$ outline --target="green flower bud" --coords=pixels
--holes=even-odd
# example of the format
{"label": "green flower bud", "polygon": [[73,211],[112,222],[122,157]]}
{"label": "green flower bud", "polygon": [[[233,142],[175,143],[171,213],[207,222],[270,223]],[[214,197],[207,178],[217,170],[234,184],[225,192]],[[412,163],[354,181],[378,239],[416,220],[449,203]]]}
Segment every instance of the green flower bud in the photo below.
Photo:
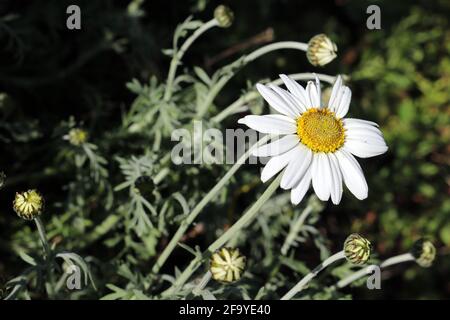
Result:
{"label": "green flower bud", "polygon": [[337,57],[337,48],[336,44],[329,39],[325,34],[320,34],[315,36],[309,41],[308,46],[307,53],[307,57],[310,63],[314,66],[323,66],[327,64]]}
{"label": "green flower bud", "polygon": [[356,233],[354,233],[347,237],[344,243],[344,251],[346,259],[350,262],[354,264],[365,264],[369,260],[371,251],[371,243],[365,238]]}
{"label": "green flower bud", "polygon": [[228,7],[223,5],[219,5],[215,10],[214,13],[214,17],[217,21],[219,26],[223,28],[227,28],[231,26],[233,22],[234,18],[234,14],[232,10]]}
{"label": "green flower bud", "polygon": [[40,193],[33,189],[20,193],[16,193],[15,198],[13,202],[13,208],[17,215],[22,218],[26,220],[32,220],[41,214],[43,210],[44,206],[44,200]]}
{"label": "green flower bud", "polygon": [[240,253],[239,249],[235,248],[223,248],[218,250],[211,256],[210,263],[210,271],[214,280],[224,283],[231,283],[239,280],[244,272],[246,267],[246,257]]}
{"label": "green flower bud", "polygon": [[435,259],[436,255],[436,249],[432,242],[428,240],[424,239],[418,239],[413,245],[412,250],[411,248],[411,253],[414,257],[415,258],[418,265],[422,267],[426,268],[430,267],[433,263]]}

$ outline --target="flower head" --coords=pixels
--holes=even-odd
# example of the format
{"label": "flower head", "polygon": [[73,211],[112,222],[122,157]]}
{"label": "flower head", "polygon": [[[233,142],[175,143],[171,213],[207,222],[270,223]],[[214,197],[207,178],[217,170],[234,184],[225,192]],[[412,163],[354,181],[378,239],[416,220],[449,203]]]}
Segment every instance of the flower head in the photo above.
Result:
{"label": "flower head", "polygon": [[223,5],[219,5],[215,10],[214,13],[214,17],[217,21],[220,27],[225,28],[227,28],[231,26],[233,22],[234,18],[234,14],[232,10],[228,7]]}
{"label": "flower head", "polygon": [[17,215],[22,218],[26,220],[31,220],[35,218],[41,214],[43,210],[44,204],[44,200],[40,193],[33,189],[20,193],[16,193],[15,198],[13,202],[13,208]]}
{"label": "flower head", "polygon": [[69,131],[69,133],[64,138],[69,141],[72,145],[77,146],[79,146],[83,144],[87,141],[88,137],[88,135],[87,131],[84,130],[79,128],[74,128]]}
{"label": "flower head", "polygon": [[331,95],[327,105],[322,104],[320,83],[317,77],[315,82],[309,80],[306,89],[286,75],[280,75],[289,92],[275,85],[267,85],[257,84],[258,91],[264,98],[279,114],[261,115],[249,115],[237,121],[262,133],[283,135],[279,139],[268,144],[261,146],[253,152],[253,156],[271,157],[262,171],[261,180],[265,182],[284,169],[283,176],[280,185],[283,189],[291,189],[291,202],[296,205],[302,200],[311,185],[320,200],[325,201],[331,198],[333,204],[339,204],[342,197],[344,183],[351,192],[360,200],[365,199],[368,195],[368,187],[361,168],[354,156],[365,158],[383,154],[388,148],[376,123],[359,119],[345,118],[349,108],[351,97],[351,90],[342,83],[342,77],[338,77],[333,87]]}
{"label": "flower head", "polygon": [[323,66],[327,64],[337,57],[337,47],[335,43],[330,40],[325,34],[319,34],[310,39],[309,43],[308,41],[307,57],[310,63],[315,66]]}
{"label": "flower head", "polygon": [[236,281],[240,279],[246,267],[246,257],[240,253],[239,249],[235,248],[221,248],[212,255],[210,261],[210,271],[214,280],[221,282],[227,283],[231,283]]}
{"label": "flower head", "polygon": [[436,255],[436,249],[432,242],[428,240],[424,239],[418,239],[413,245],[411,252],[415,259],[417,263],[418,264],[422,267],[426,268],[430,267],[433,263],[435,259]]}
{"label": "flower head", "polygon": [[371,249],[371,245],[370,241],[356,233],[354,233],[347,237],[344,243],[344,251],[346,259],[353,264],[363,264],[367,262],[370,257]]}

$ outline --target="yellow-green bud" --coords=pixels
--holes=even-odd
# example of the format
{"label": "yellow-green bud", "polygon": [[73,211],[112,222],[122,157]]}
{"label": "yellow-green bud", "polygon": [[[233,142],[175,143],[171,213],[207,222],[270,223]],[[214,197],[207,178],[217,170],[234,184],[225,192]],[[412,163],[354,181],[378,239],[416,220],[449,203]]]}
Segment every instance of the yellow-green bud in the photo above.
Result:
{"label": "yellow-green bud", "polygon": [[240,253],[239,249],[235,248],[221,248],[214,253],[211,257],[210,262],[210,271],[214,280],[224,283],[231,283],[239,280],[244,272],[246,267],[246,257]]}
{"label": "yellow-green bud", "polygon": [[223,5],[219,5],[215,10],[214,13],[214,17],[217,21],[219,26],[223,28],[227,28],[231,26],[233,22],[234,18],[234,14],[232,10],[228,7]]}
{"label": "yellow-green bud", "polygon": [[344,251],[346,259],[350,262],[354,264],[365,264],[369,260],[371,251],[371,243],[365,238],[356,233],[354,233],[347,237],[344,243]]}
{"label": "yellow-green bud", "polygon": [[88,137],[88,135],[87,131],[84,130],[79,128],[74,128],[69,131],[67,138],[71,144],[75,146],[79,146],[83,144],[87,141]]}
{"label": "yellow-green bud", "polygon": [[315,66],[323,66],[327,64],[337,57],[337,48],[336,44],[329,39],[325,34],[319,34],[311,38],[309,42],[308,41],[307,57],[310,63]]}
{"label": "yellow-green bud", "polygon": [[414,256],[416,263],[422,267],[426,268],[430,267],[433,263],[435,259],[436,255],[436,249],[432,242],[428,240],[424,239],[418,239],[413,245],[413,246],[411,250],[411,254]]}
{"label": "yellow-green bud", "polygon": [[33,189],[20,193],[16,193],[15,198],[13,202],[13,208],[17,215],[22,218],[26,220],[32,220],[41,214],[43,210],[44,206],[44,200],[40,193]]}

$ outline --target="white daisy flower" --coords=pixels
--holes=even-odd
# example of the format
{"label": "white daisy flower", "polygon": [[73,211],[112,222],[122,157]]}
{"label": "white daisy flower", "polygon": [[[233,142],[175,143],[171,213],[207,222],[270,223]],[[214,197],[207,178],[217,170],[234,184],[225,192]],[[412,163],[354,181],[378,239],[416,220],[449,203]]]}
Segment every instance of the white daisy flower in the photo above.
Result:
{"label": "white daisy flower", "polygon": [[320,82],[317,77],[315,83],[309,80],[306,89],[286,75],[279,75],[289,91],[273,85],[267,85],[257,84],[257,89],[264,98],[279,114],[261,115],[249,115],[237,121],[261,133],[284,135],[277,140],[262,146],[255,150],[253,155],[263,157],[271,157],[262,171],[261,180],[265,182],[284,169],[280,185],[285,190],[291,189],[291,203],[296,204],[300,203],[312,183],[313,188],[319,199],[326,202],[330,197],[334,204],[339,204],[342,197],[343,188],[342,181],[359,200],[365,199],[368,194],[368,187],[362,169],[354,157],[367,158],[385,153],[388,148],[376,123],[360,119],[344,118],[348,112],[351,98],[351,90],[342,83],[342,77],[338,77],[333,87],[330,99],[327,106],[322,104]]}

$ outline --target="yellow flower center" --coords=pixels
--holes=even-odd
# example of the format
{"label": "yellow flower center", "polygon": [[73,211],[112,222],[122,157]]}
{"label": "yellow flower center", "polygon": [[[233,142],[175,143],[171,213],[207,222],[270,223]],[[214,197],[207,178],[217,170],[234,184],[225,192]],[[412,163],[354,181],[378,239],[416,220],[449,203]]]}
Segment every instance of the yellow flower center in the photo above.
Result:
{"label": "yellow flower center", "polygon": [[301,115],[297,120],[297,133],[302,143],[315,152],[326,152],[324,153],[334,152],[340,148],[344,144],[345,136],[345,130],[342,121],[336,117],[334,113],[326,108],[321,109],[317,108],[312,108]]}

